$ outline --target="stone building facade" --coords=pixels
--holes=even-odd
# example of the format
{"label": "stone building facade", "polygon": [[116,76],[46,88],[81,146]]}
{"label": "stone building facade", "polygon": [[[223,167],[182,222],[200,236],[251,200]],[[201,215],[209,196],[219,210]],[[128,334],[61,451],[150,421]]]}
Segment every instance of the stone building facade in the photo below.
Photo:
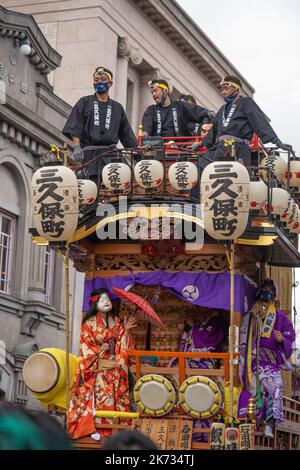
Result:
{"label": "stone building facade", "polygon": [[[31,206],[31,178],[33,173],[39,166],[44,154],[49,150],[49,143],[63,145],[63,137],[60,131],[70,111],[70,107],[60,98],[54,94],[48,80],[48,74],[60,65],[61,57],[50,45],[31,16],[12,12],[0,7],[0,46],[1,50],[0,67],[1,102],[0,107],[0,398],[35,407],[34,402],[27,394],[22,377],[22,366],[26,357],[38,348],[53,346],[65,348],[65,330],[63,275],[62,263],[56,253],[45,247],[37,247],[31,243],[29,229],[32,225]],[[26,36],[31,42],[31,52],[29,56],[20,54],[19,41]]]}

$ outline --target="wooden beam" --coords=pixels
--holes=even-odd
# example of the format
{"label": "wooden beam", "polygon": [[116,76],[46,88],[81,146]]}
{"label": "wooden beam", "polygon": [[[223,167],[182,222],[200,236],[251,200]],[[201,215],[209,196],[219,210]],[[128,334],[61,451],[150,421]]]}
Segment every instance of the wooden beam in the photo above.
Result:
{"label": "wooden beam", "polygon": [[114,255],[123,254],[141,254],[142,251],[141,244],[137,243],[129,244],[123,243],[125,244],[100,244],[95,246],[95,254],[110,254]]}
{"label": "wooden beam", "polygon": [[81,239],[78,244],[80,246],[87,250],[89,254],[94,254],[95,245],[93,243],[86,239]]}
{"label": "wooden beam", "polygon": [[[224,245],[220,244],[205,244],[201,247],[197,248],[197,247],[196,243],[185,243],[185,253],[187,254],[191,254],[198,255],[196,254],[210,255],[214,255],[218,254],[225,255],[226,253],[226,249]],[[193,245],[194,247],[196,249],[193,249]]]}

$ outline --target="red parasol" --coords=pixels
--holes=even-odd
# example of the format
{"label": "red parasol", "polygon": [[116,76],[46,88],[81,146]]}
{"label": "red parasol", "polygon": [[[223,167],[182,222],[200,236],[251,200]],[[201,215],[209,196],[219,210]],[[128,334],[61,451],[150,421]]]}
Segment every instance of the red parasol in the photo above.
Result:
{"label": "red parasol", "polygon": [[144,298],[137,294],[113,287],[111,290],[115,294],[131,307],[133,303],[137,308],[136,314],[137,312],[140,316],[144,316],[144,320],[145,319],[154,325],[159,327],[164,328],[165,326],[154,310],[150,303]]}

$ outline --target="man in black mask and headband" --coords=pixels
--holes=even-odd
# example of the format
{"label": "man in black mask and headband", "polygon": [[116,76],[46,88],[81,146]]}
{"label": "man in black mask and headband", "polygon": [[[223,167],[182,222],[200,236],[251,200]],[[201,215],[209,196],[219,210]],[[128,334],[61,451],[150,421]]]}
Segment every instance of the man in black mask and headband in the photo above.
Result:
{"label": "man in black mask and headband", "polygon": [[181,100],[174,102],[170,96],[170,90],[167,81],[160,79],[155,80],[150,80],[148,83],[153,99],[156,104],[148,107],[145,111],[142,120],[143,129],[145,137],[152,136],[160,136],[164,137],[171,136],[189,136],[190,132],[188,126],[189,123],[202,123],[203,119],[210,116],[211,112],[204,108],[196,104],[189,103]]}
{"label": "man in black mask and headband", "polygon": [[98,157],[88,168],[89,178],[97,182],[105,164],[109,163],[111,157],[101,156],[106,150],[92,150],[84,153],[82,149],[88,146],[106,146],[117,145],[119,139],[125,148],[136,148],[138,143],[124,110],[121,104],[113,100],[109,96],[109,90],[113,83],[113,76],[112,72],[104,67],[97,67],[93,75],[93,82],[95,94],[82,97],[75,105],[63,129],[63,134],[72,140],[74,145],[74,158],[78,161],[85,163]]}
{"label": "man in black mask and headband", "polygon": [[247,167],[251,164],[251,157],[249,143],[252,139],[255,132],[264,144],[270,142],[284,150],[292,150],[292,146],[288,144],[283,144],[270,125],[266,116],[251,97],[246,97],[240,96],[242,85],[238,77],[227,75],[220,84],[221,93],[225,101],[225,103],[217,113],[213,122],[213,126],[207,136],[202,139],[201,145],[212,150],[206,154],[207,158],[203,158],[202,163],[203,168],[212,161],[223,160],[229,155],[230,149],[228,145],[229,141],[233,139],[235,142],[236,158],[242,160]]}

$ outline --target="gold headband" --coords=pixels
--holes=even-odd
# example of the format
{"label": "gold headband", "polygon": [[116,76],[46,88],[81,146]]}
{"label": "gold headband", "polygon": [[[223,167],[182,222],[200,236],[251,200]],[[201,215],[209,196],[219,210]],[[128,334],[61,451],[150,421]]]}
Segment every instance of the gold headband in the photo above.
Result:
{"label": "gold headband", "polygon": [[105,69],[101,67],[97,68],[93,74],[93,78],[96,74],[104,74],[108,77],[110,81],[112,81],[112,77],[109,72],[105,71]]}
{"label": "gold headband", "polygon": [[160,82],[156,82],[152,80],[150,80],[149,82],[148,80],[148,85],[150,88],[154,88],[156,86],[168,91],[169,93],[169,87],[164,84]]}
{"label": "gold headband", "polygon": [[225,85],[229,85],[234,87],[238,89],[239,90],[241,90],[240,84],[239,86],[237,83],[230,81],[226,81],[222,80],[220,84],[221,87]]}

